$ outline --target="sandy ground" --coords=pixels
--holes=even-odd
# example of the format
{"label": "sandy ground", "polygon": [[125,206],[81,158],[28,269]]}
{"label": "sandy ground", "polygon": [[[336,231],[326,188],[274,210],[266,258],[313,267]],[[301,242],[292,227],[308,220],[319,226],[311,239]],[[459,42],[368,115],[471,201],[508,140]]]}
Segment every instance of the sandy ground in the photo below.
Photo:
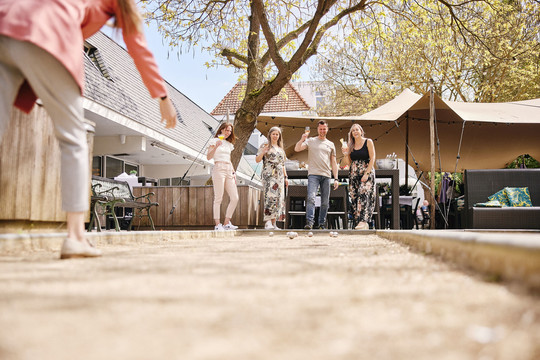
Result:
{"label": "sandy ground", "polygon": [[291,240],[283,234],[271,236],[245,236],[230,238],[185,240],[124,245],[100,245],[105,254],[102,258],[58,261],[56,253],[40,252],[0,257],[0,359],[312,359],[540,359],[540,303],[539,298],[456,269],[431,257],[415,254],[399,244],[371,235],[344,235],[334,239],[322,233],[312,238],[304,236]]}

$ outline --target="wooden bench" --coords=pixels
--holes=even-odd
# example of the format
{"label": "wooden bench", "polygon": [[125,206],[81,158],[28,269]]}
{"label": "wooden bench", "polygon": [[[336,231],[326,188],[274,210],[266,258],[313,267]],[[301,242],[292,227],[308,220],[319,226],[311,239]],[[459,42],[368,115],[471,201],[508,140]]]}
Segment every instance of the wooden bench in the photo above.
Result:
{"label": "wooden bench", "polygon": [[[98,227],[98,231],[100,230],[99,215],[111,216],[114,221],[116,231],[120,231],[120,228],[115,210],[117,208],[130,208],[134,210],[127,229],[131,230],[134,217],[139,218],[139,224],[142,217],[148,217],[152,230],[156,230],[150,212],[151,206],[159,206],[158,202],[153,202],[149,199],[154,195],[153,191],[142,196],[134,197],[131,191],[130,185],[126,182],[95,176],[92,176],[92,193],[91,216],[89,227],[89,232],[95,222]],[[99,208],[103,209],[100,213]]]}

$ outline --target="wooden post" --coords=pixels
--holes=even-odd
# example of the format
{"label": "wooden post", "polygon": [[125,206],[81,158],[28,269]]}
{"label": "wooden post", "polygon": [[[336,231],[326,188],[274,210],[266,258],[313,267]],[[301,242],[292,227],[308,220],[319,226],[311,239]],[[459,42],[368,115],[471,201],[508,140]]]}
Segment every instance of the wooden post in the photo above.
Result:
{"label": "wooden post", "polygon": [[409,118],[408,113],[407,111],[406,118],[406,133],[405,152],[405,188],[408,189],[408,167],[409,163],[408,158],[408,153],[409,133]]}
{"label": "wooden post", "polygon": [[435,117],[434,94],[434,86],[433,79],[430,79],[430,123],[429,121],[430,127],[430,186],[431,192],[433,195],[433,203],[430,208],[430,218],[431,216],[430,227],[431,229],[435,229],[435,209],[436,205],[435,182],[435,130],[434,125]]}

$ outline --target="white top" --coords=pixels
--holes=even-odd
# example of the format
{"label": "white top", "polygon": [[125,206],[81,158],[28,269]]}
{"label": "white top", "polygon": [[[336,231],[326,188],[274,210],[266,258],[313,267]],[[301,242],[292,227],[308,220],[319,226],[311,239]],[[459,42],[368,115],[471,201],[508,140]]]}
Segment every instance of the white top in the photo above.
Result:
{"label": "white top", "polygon": [[[216,148],[213,159],[214,159],[214,162],[220,161],[225,162],[231,162],[231,153],[234,148],[234,145],[226,140],[222,140],[222,144]],[[215,146],[217,141],[220,140],[217,138],[212,138],[209,142],[209,146]]]}

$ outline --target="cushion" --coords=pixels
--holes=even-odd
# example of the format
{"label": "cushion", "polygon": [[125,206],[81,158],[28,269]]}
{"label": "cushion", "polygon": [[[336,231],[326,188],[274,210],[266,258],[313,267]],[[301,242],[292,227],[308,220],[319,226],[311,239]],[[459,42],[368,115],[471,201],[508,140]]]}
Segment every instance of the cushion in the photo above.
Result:
{"label": "cushion", "polygon": [[503,189],[490,196],[488,196],[488,200],[492,201],[493,200],[497,200],[501,205],[502,206],[510,206],[510,203],[507,196],[505,189]]}
{"label": "cushion", "polygon": [[473,205],[476,207],[503,207],[503,205],[497,200],[490,200],[490,201],[481,203],[477,203]]}
{"label": "cushion", "polygon": [[511,207],[532,207],[532,202],[530,196],[529,191],[527,187],[514,188],[506,187],[504,189],[508,198]]}

